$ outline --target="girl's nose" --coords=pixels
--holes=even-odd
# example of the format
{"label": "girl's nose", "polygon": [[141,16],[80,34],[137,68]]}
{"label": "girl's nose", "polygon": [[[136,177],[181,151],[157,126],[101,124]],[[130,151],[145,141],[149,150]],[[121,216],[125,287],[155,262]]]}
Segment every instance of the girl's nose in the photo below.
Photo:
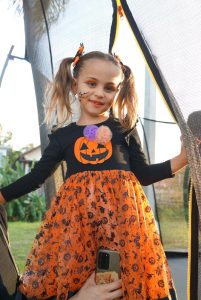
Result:
{"label": "girl's nose", "polygon": [[103,97],[104,95],[104,89],[101,87],[97,87],[95,91],[95,95],[98,97]]}

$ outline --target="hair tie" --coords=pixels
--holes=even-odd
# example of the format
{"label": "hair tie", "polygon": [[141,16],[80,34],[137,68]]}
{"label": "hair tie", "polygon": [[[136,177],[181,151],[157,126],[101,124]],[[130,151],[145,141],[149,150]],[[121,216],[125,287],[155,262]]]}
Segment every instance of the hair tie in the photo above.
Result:
{"label": "hair tie", "polygon": [[80,43],[80,45],[76,54],[74,57],[72,65],[73,65],[74,68],[76,65],[80,59],[80,58],[82,55],[84,51],[84,44],[82,43]]}
{"label": "hair tie", "polygon": [[126,66],[124,65],[119,56],[118,56],[114,53],[112,54],[114,58],[118,61],[121,67],[123,73],[125,77],[125,78],[129,78],[130,74],[130,69]]}

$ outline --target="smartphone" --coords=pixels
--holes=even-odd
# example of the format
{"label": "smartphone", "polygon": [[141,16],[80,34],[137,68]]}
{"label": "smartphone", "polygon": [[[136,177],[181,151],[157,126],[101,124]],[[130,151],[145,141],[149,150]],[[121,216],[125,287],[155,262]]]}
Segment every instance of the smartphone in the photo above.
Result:
{"label": "smartphone", "polygon": [[103,284],[113,282],[119,279],[120,279],[120,258],[119,253],[118,251],[103,249],[99,249],[98,253],[97,254],[96,269],[95,280],[96,284]]}

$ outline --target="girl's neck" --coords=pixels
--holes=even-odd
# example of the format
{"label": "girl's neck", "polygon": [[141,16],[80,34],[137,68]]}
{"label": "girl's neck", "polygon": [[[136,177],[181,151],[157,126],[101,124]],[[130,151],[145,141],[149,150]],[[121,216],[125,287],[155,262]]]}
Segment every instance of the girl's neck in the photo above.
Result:
{"label": "girl's neck", "polygon": [[76,123],[78,125],[88,125],[97,124],[105,121],[110,117],[107,115],[102,115],[94,117],[89,116],[91,117],[87,116],[80,116],[80,117]]}

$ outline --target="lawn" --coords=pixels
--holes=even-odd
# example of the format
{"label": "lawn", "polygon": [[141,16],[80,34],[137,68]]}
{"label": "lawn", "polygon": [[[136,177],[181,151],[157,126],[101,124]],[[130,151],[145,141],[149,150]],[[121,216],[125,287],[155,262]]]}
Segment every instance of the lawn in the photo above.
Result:
{"label": "lawn", "polygon": [[174,222],[168,222],[168,224],[167,226],[167,222],[161,221],[160,225],[162,234],[162,238],[165,250],[169,250],[173,251],[174,250],[179,251],[177,250],[187,251],[188,247],[188,238],[187,225],[185,222],[181,222],[181,220],[174,220]]}
{"label": "lawn", "polygon": [[27,223],[28,222],[9,222],[8,226],[9,230],[9,235],[11,247],[12,252],[19,269],[20,273],[23,271],[25,265],[26,259],[27,256],[31,247],[38,228],[40,224],[40,222]]}
{"label": "lawn", "polygon": [[164,245],[165,250],[177,250],[187,251],[188,247],[188,225],[185,219],[184,214],[184,209],[182,208],[170,208],[161,206],[158,211],[159,213],[160,226],[162,234],[163,245]]}

